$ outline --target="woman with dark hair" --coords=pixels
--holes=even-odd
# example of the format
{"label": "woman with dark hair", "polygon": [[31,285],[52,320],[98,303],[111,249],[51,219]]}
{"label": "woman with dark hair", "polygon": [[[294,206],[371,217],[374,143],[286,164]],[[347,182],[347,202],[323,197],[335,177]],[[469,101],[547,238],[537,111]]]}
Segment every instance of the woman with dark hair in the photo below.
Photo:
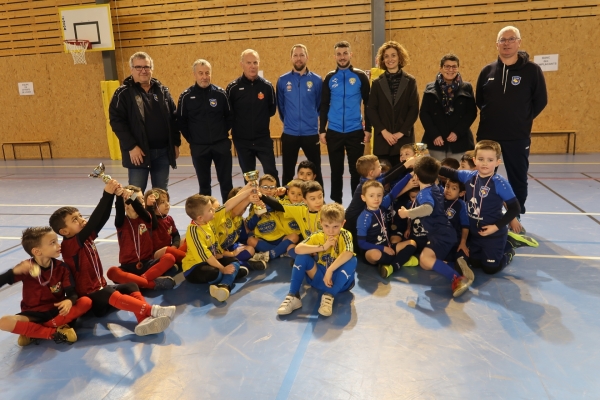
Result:
{"label": "woman with dark hair", "polygon": [[387,159],[393,167],[399,163],[400,148],[405,144],[414,142],[413,126],[418,117],[419,107],[419,98],[417,88],[416,79],[401,69],[408,63],[409,57],[407,52],[402,45],[394,41],[388,41],[379,48],[376,59],[380,68],[386,71],[373,81],[368,104],[368,114],[374,129],[373,152],[379,159]]}
{"label": "woman with dark hair", "polygon": [[440,69],[435,81],[427,84],[424,94],[420,112],[420,119],[424,127],[425,131],[422,141],[427,145],[431,156],[439,160],[449,157],[460,160],[465,151],[474,149],[474,140],[470,128],[477,115],[477,110],[472,85],[467,82],[463,82],[459,70],[459,58],[453,54],[447,54],[440,60]]}

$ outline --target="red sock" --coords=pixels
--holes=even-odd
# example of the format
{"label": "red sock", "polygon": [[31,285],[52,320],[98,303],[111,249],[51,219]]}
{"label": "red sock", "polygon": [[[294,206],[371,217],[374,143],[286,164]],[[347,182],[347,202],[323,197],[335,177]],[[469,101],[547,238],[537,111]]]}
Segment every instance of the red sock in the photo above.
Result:
{"label": "red sock", "polygon": [[65,316],[58,315],[54,318],[44,323],[43,322],[43,326],[56,328],[69,323],[75,319],[86,313],[91,308],[92,304],[92,300],[88,297],[85,296],[78,299],[72,307],[67,315]]}
{"label": "red sock", "polygon": [[136,317],[139,323],[147,317],[151,316],[151,305],[135,297],[134,293],[138,293],[142,300],[143,298],[139,292],[135,292],[129,295],[124,295],[119,292],[115,291],[109,298],[109,304],[118,309],[132,312]]}
{"label": "red sock", "polygon": [[184,240],[181,244],[179,248],[179,251],[183,252],[185,254],[187,251],[187,242]]}
{"label": "red sock", "polygon": [[[169,254],[173,255],[175,258],[176,262],[181,262],[185,256],[186,255],[187,245],[186,246],[184,241],[184,245],[183,245],[178,249],[171,247],[170,246],[166,248],[166,253]],[[181,247],[185,247],[185,249],[181,251]]]}
{"label": "red sock", "polygon": [[[146,278],[148,282],[152,282],[152,288],[155,286],[153,280],[160,276],[161,276],[175,264],[175,257],[170,254],[166,254],[161,257],[159,261],[146,271],[142,276],[142,277]],[[167,247],[167,252],[169,249]],[[144,287],[143,285],[139,287]]]}
{"label": "red sock", "polygon": [[34,322],[17,321],[15,327],[12,332],[16,334],[23,335],[30,338],[47,339],[51,339],[53,334],[56,332],[56,328],[46,327]]}
{"label": "red sock", "polygon": [[154,282],[150,281],[143,276],[139,276],[125,271],[118,267],[110,267],[107,272],[107,277],[114,282],[118,284],[133,283],[137,284],[141,288],[154,288]]}

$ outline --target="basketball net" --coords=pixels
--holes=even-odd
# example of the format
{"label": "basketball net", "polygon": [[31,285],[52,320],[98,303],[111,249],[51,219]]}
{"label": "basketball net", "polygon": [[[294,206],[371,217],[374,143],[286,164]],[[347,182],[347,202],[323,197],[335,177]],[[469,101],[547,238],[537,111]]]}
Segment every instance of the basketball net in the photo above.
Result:
{"label": "basketball net", "polygon": [[85,53],[88,48],[90,42],[87,40],[67,40],[64,42],[67,47],[68,52],[72,54],[74,64],[86,64]]}

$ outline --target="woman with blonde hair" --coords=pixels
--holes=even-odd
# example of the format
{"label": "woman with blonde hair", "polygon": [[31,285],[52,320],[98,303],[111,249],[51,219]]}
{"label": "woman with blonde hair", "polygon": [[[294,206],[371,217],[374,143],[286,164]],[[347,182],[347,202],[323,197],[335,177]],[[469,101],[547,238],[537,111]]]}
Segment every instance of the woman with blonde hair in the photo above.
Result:
{"label": "woman with blonde hair", "polygon": [[388,41],[379,48],[376,59],[380,68],[386,71],[373,81],[369,98],[368,111],[369,117],[374,129],[373,154],[380,159],[387,159],[393,167],[399,163],[400,148],[405,144],[414,143],[414,135],[413,126],[418,117],[419,109],[419,98],[417,88],[416,79],[402,69],[407,65],[409,58],[407,51],[402,45],[395,41]]}

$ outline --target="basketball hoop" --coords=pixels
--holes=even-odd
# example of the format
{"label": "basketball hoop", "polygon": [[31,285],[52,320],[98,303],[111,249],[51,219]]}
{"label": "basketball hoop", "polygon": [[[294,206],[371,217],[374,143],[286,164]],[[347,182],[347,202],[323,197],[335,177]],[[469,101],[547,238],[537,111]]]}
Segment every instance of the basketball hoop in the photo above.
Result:
{"label": "basketball hoop", "polygon": [[67,47],[68,52],[72,54],[74,64],[86,64],[85,54],[86,50],[90,49],[91,47],[90,41],[86,40],[65,40],[64,42]]}

